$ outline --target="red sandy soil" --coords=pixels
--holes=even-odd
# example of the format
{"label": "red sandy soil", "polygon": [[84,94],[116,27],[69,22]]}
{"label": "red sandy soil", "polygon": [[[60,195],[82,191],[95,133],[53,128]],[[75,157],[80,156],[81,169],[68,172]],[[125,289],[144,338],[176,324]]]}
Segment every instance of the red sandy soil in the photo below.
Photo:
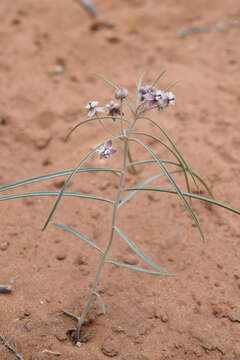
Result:
{"label": "red sandy soil", "polygon": [[[136,79],[146,70],[145,84],[149,84],[164,68],[168,71],[158,86],[163,89],[172,81],[183,79],[174,89],[177,104],[163,112],[152,111],[152,116],[171,136],[190,165],[211,187],[217,200],[235,208],[240,209],[239,177],[240,129],[239,115],[240,95],[239,89],[240,77],[239,65],[240,7],[239,0],[181,0],[149,0],[93,1],[99,13],[98,23],[78,2],[67,0],[0,0],[0,148],[0,186],[31,177],[73,168],[78,164],[82,157],[109,136],[99,124],[90,124],[78,129],[66,144],[62,139],[69,129],[86,116],[85,104],[90,100],[98,100],[102,106],[114,98],[112,88],[94,76],[94,71],[129,89],[130,99],[134,101]],[[99,303],[95,301],[84,327],[84,332],[94,331],[94,335],[79,349],[66,335],[67,329],[77,326],[75,320],[60,313],[65,308],[79,317],[99,262],[99,255],[89,246],[70,234],[50,224],[44,232],[40,230],[54,203],[55,198],[35,197],[1,202],[0,283],[12,285],[12,294],[0,294],[0,331],[10,342],[13,348],[26,360],[54,360],[57,356],[43,351],[47,350],[60,353],[59,359],[99,360],[114,356],[120,360],[214,359],[235,360],[240,359],[240,271],[239,267],[240,247],[239,215],[195,200],[192,205],[207,237],[204,243],[186,208],[176,196],[159,193],[159,195],[140,193],[119,212],[118,225],[151,258],[177,277],[171,278],[152,276],[105,264],[99,285],[107,310],[106,315],[102,315]],[[64,198],[54,216],[54,221],[72,226],[103,248],[108,240],[112,210],[109,204],[84,199]],[[91,173],[74,176],[68,190],[114,197],[118,180],[114,174]],[[139,266],[145,266],[120,238],[116,237],[110,254],[111,258]],[[65,177],[28,185],[2,194],[49,190],[60,191]],[[137,176],[127,173],[126,184],[131,187],[156,172],[157,167],[143,165]],[[121,148],[116,142],[118,153],[108,161],[99,161],[97,154],[88,162],[89,166],[120,166]],[[162,159],[170,158],[168,151],[152,140],[148,144]],[[149,123],[142,121],[137,124],[137,130],[153,131],[156,136],[162,137]],[[0,360],[17,358],[8,348],[0,346]],[[143,149],[137,145],[133,150],[135,160],[150,158]],[[204,26],[206,31],[181,36],[181,30]],[[181,188],[186,190],[183,176],[177,174],[175,178]],[[160,186],[171,187],[166,180],[159,180]],[[202,195],[207,196],[206,190],[202,189]]]}

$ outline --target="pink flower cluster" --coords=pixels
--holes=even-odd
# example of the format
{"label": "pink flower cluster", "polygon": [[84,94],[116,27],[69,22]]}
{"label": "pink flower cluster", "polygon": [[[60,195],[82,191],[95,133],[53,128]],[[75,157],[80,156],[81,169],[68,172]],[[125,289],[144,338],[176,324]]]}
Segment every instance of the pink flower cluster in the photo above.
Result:
{"label": "pink flower cluster", "polygon": [[139,91],[140,95],[140,101],[142,106],[141,111],[145,111],[149,110],[153,108],[158,108],[158,110],[164,110],[167,106],[171,105],[175,105],[175,95],[171,92],[166,92],[162,90],[158,90],[151,86],[148,85],[140,87]]}
{"label": "pink flower cluster", "polygon": [[[163,110],[170,105],[175,105],[175,95],[171,92],[156,89],[155,87],[149,85],[141,86],[138,91],[139,95],[138,97],[140,102],[135,113],[139,114],[157,107],[158,110]],[[96,150],[99,153],[100,159],[105,158],[107,159],[113,155],[116,151],[112,146],[112,141],[110,140],[106,142],[101,147]],[[98,101],[89,101],[85,108],[88,110],[88,117],[91,118],[95,116],[98,117],[98,113],[101,113],[105,111],[103,107],[98,107]],[[121,113],[119,104],[111,100],[109,104],[105,105],[108,110],[108,116],[112,117],[112,118],[115,123],[117,117],[121,116],[122,112]],[[115,93],[115,99],[121,99],[121,101],[129,95],[127,89],[117,89]]]}

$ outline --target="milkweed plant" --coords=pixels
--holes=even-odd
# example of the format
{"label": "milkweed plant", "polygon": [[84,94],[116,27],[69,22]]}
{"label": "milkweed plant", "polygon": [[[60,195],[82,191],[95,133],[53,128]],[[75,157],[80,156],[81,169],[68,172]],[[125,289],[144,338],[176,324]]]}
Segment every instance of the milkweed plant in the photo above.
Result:
{"label": "milkweed plant", "polygon": [[[46,228],[56,210],[59,203],[65,195],[108,202],[112,209],[112,219],[108,241],[104,250],[98,246],[84,235],[71,227],[58,223],[53,224],[75,235],[100,253],[100,262],[96,272],[92,287],[80,317],[77,317],[77,326],[75,330],[75,342],[79,346],[85,341],[81,329],[94,297],[99,300],[103,313],[105,313],[105,305],[98,289],[98,284],[102,269],[105,264],[110,264],[149,274],[164,276],[172,276],[166,270],[155,263],[141,251],[133,241],[118,227],[117,218],[119,209],[128,201],[140,191],[163,192],[173,194],[178,196],[191,216],[204,240],[204,234],[197,218],[191,207],[191,199],[198,199],[222,207],[240,215],[240,212],[215,200],[210,189],[201,177],[190,168],[173,141],[160,124],[147,115],[152,111],[156,111],[160,114],[170,106],[175,105],[175,96],[170,90],[176,83],[171,84],[164,90],[160,90],[156,87],[160,79],[164,74],[164,70],[151,85],[142,85],[144,74],[141,75],[137,83],[135,107],[130,101],[127,89],[119,87],[100,75],[95,74],[113,88],[115,99],[110,101],[105,108],[98,106],[98,101],[89,101],[86,107],[87,119],[79,122],[66,134],[65,141],[78,128],[91,122],[99,122],[111,136],[88,153],[79,163],[74,170],[67,170],[40,176],[15,183],[0,188],[0,192],[27,184],[61,176],[68,176],[60,191],[50,191],[26,193],[2,196],[0,200],[6,200],[32,196],[56,196],[56,201],[44,225],[42,231]],[[66,191],[71,180],[77,173],[98,172],[113,172],[118,178],[118,185],[115,198],[110,199],[92,194],[79,193]],[[107,257],[116,233],[149,267],[144,268],[111,260]],[[126,187],[125,182],[126,171],[130,169],[133,176],[138,172],[138,167],[155,163],[158,169],[157,173],[153,176],[149,177],[134,187]],[[118,142],[122,145],[117,148],[121,153],[122,160],[118,167],[114,168],[108,167],[83,167],[89,158],[97,156],[107,164],[108,160],[115,155]],[[176,161],[161,159],[146,143],[146,139],[151,139],[169,152]],[[133,142],[143,148],[144,152],[150,159],[133,161],[131,150]],[[170,187],[152,187],[148,184],[164,175],[168,179]],[[144,131],[135,131],[136,124],[142,124],[139,120],[153,124],[154,134]],[[179,172],[183,173],[186,184],[187,191],[182,191],[175,181],[173,175]],[[208,193],[209,197],[200,196],[199,185],[203,186]],[[112,133],[106,125],[107,122],[114,122],[115,133]],[[196,190],[191,193],[190,182],[194,183]],[[126,112],[130,114],[129,118],[124,117]],[[169,172],[168,167],[176,169]],[[66,311],[69,316],[74,315]],[[156,136],[157,131],[161,137]]]}

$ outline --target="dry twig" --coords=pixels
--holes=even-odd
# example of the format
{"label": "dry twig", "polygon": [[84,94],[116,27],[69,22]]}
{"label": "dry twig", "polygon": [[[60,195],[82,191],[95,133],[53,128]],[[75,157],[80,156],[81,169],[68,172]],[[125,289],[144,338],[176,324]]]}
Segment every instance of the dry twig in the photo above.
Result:
{"label": "dry twig", "polygon": [[12,287],[9,285],[0,285],[0,293],[10,293],[12,291]]}
{"label": "dry twig", "polygon": [[24,360],[24,358],[11,346],[3,334],[0,334],[0,339],[2,340],[4,347],[8,348],[15,356],[16,358],[20,360]]}

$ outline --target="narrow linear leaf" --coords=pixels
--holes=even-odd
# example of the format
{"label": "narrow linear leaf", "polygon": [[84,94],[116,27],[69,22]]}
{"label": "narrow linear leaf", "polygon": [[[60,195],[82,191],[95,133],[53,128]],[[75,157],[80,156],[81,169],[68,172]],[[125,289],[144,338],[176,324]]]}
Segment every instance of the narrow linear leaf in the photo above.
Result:
{"label": "narrow linear leaf", "polygon": [[[4,196],[0,197],[0,201],[10,200],[13,199],[29,197],[40,196],[59,196],[60,192],[58,191],[45,191],[41,192],[31,192],[19,194],[9,195]],[[79,197],[83,198],[87,198],[96,200],[105,201],[113,204],[114,202],[113,200],[97,196],[88,194],[84,194],[76,192],[65,192],[61,195],[66,196]]]}
{"label": "narrow linear leaf", "polygon": [[[183,195],[189,197],[200,200],[205,201],[224,208],[239,215],[240,215],[240,211],[233,208],[217,201],[213,199],[206,198],[199,195],[186,192],[182,192]],[[140,191],[144,190],[145,191],[156,191],[170,193],[174,194],[178,194],[176,190],[170,189],[160,188],[146,187],[142,188],[138,188],[132,187],[134,188],[125,188],[121,191],[133,191],[135,190]]]}
{"label": "narrow linear leaf", "polygon": [[191,176],[192,180],[193,180],[196,187],[199,192],[198,184],[196,182],[192,172],[190,168],[186,162],[184,158],[180,152],[177,148],[174,142],[173,141],[164,129],[158,125],[158,123],[151,119],[151,118],[143,116],[142,116],[138,118],[144,119],[151,122],[153,124],[159,129],[168,140],[178,155],[181,159],[184,165],[187,169]]}
{"label": "narrow linear leaf", "polygon": [[178,83],[182,81],[181,79],[176,81],[175,81],[169,84],[169,85],[164,91],[166,92],[172,88]]}
{"label": "narrow linear leaf", "polygon": [[[112,121],[113,117],[111,116],[97,116],[83,120],[79,122],[65,135],[64,140],[65,141],[67,141],[71,134],[79,127],[84,124],[95,120],[98,120],[111,119]],[[126,119],[127,118],[122,117],[122,120],[128,123],[130,122]],[[121,117],[119,116],[114,116],[114,119],[121,119]]]}
{"label": "narrow linear leaf", "polygon": [[156,264],[150,259],[139,249],[138,248],[133,241],[132,241],[128,238],[127,237],[116,225],[115,228],[116,230],[120,236],[128,245],[133,251],[149,265],[154,268],[161,272],[166,272],[166,270],[165,269],[161,267]]}
{"label": "narrow linear leaf", "polygon": [[[202,184],[205,188],[206,190],[213,199],[214,197],[214,196],[211,190],[206,183],[199,175],[192,171],[192,173]],[[143,160],[141,161],[131,162],[127,165],[128,167],[131,166],[146,164],[152,163],[156,163],[156,161],[154,160]],[[162,160],[164,159],[160,160],[164,163],[170,164],[173,165],[180,167],[183,167],[180,164],[169,160]],[[188,171],[187,167],[186,170]]]}
{"label": "narrow linear leaf", "polygon": [[203,240],[204,240],[204,234],[202,230],[198,220],[188,203],[184,197],[181,191],[161,161],[151,149],[144,143],[140,140],[135,138],[131,138],[128,140],[136,142],[144,147],[151,155],[158,164],[163,171],[166,175],[176,190],[177,193],[194,220],[199,230]]}
{"label": "narrow linear leaf", "polygon": [[139,90],[142,85],[142,81],[144,77],[146,72],[143,72],[140,76],[136,85],[137,90],[136,103],[136,107],[138,107],[140,102],[141,94],[140,95]]}
{"label": "narrow linear leaf", "polygon": [[94,75],[101,79],[105,82],[112,87],[116,89],[120,88],[112,82],[107,79],[103,76],[97,73],[93,73]]}
{"label": "narrow linear leaf", "polygon": [[153,87],[157,84],[160,79],[166,72],[166,70],[163,70],[157,77],[154,81],[151,86]]}
{"label": "narrow linear leaf", "polygon": [[[155,175],[151,177],[150,177],[136,185],[135,188],[138,189],[145,187],[143,186],[155,180],[160,177],[165,176],[167,176],[163,173]],[[137,192],[137,190],[135,190],[131,192],[122,199],[118,207],[119,208],[126,202],[132,198]],[[177,170],[170,172],[170,174],[182,172],[182,168],[181,170]]]}
{"label": "narrow linear leaf", "polygon": [[68,316],[78,321],[79,319],[76,315],[64,309],[61,309],[62,313],[63,313]]}
{"label": "narrow linear leaf", "polygon": [[186,169],[184,164],[183,164],[182,160],[177,153],[173,150],[165,143],[160,139],[159,138],[147,133],[138,131],[132,131],[131,134],[141,135],[149,137],[155,140],[168,149],[174,156],[179,162],[179,164],[181,167],[184,173],[186,183],[188,192],[190,192],[190,185],[188,179],[187,173],[187,169]]}
{"label": "narrow linear leaf", "polygon": [[146,73],[147,72],[143,72],[140,76],[138,80],[136,85],[137,89],[138,92],[141,86],[142,86],[142,82],[144,77]]}
{"label": "narrow linear leaf", "polygon": [[94,296],[95,294],[98,299],[101,306],[102,310],[105,315],[106,311],[105,305],[99,293],[95,292],[94,291]]}
{"label": "narrow linear leaf", "polygon": [[[47,180],[53,178],[61,176],[69,175],[74,171],[72,170],[64,170],[66,171],[55,172],[57,173],[52,173],[32,178],[1,187],[0,188],[0,192],[10,189],[25,185],[30,183]],[[83,168],[78,170],[77,173],[85,172],[100,171],[107,171],[119,174],[121,173],[121,171],[117,169],[100,167],[95,167],[91,168]]]}
{"label": "narrow linear leaf", "polygon": [[[96,147],[83,158],[83,159],[77,166],[71,174],[70,174],[62,188],[54,205],[44,225],[42,229],[42,231],[44,231],[52,217],[58,205],[58,204],[62,197],[65,190],[73,176],[74,176],[85,162],[94,154],[95,154],[97,149],[105,143],[103,141],[103,143]],[[108,140],[114,140],[118,139],[122,137],[123,136],[119,135]]]}
{"label": "narrow linear leaf", "polygon": [[172,277],[176,275],[175,274],[171,274],[164,272],[159,272],[146,269],[140,267],[136,267],[136,266],[123,263],[122,262],[118,262],[110,260],[106,260],[105,263],[109,263],[117,266],[124,267],[129,269],[138,271],[150,274],[164,276]]}
{"label": "narrow linear leaf", "polygon": [[86,333],[83,335],[83,339],[85,339],[85,338],[94,336],[94,335],[96,331],[96,329],[92,328],[94,329],[91,329]]}
{"label": "narrow linear leaf", "polygon": [[97,250],[103,254],[104,253],[102,249],[100,248],[90,240],[85,237],[85,236],[74,229],[72,227],[64,225],[57,223],[53,223],[54,225],[63,229],[73,234]]}

